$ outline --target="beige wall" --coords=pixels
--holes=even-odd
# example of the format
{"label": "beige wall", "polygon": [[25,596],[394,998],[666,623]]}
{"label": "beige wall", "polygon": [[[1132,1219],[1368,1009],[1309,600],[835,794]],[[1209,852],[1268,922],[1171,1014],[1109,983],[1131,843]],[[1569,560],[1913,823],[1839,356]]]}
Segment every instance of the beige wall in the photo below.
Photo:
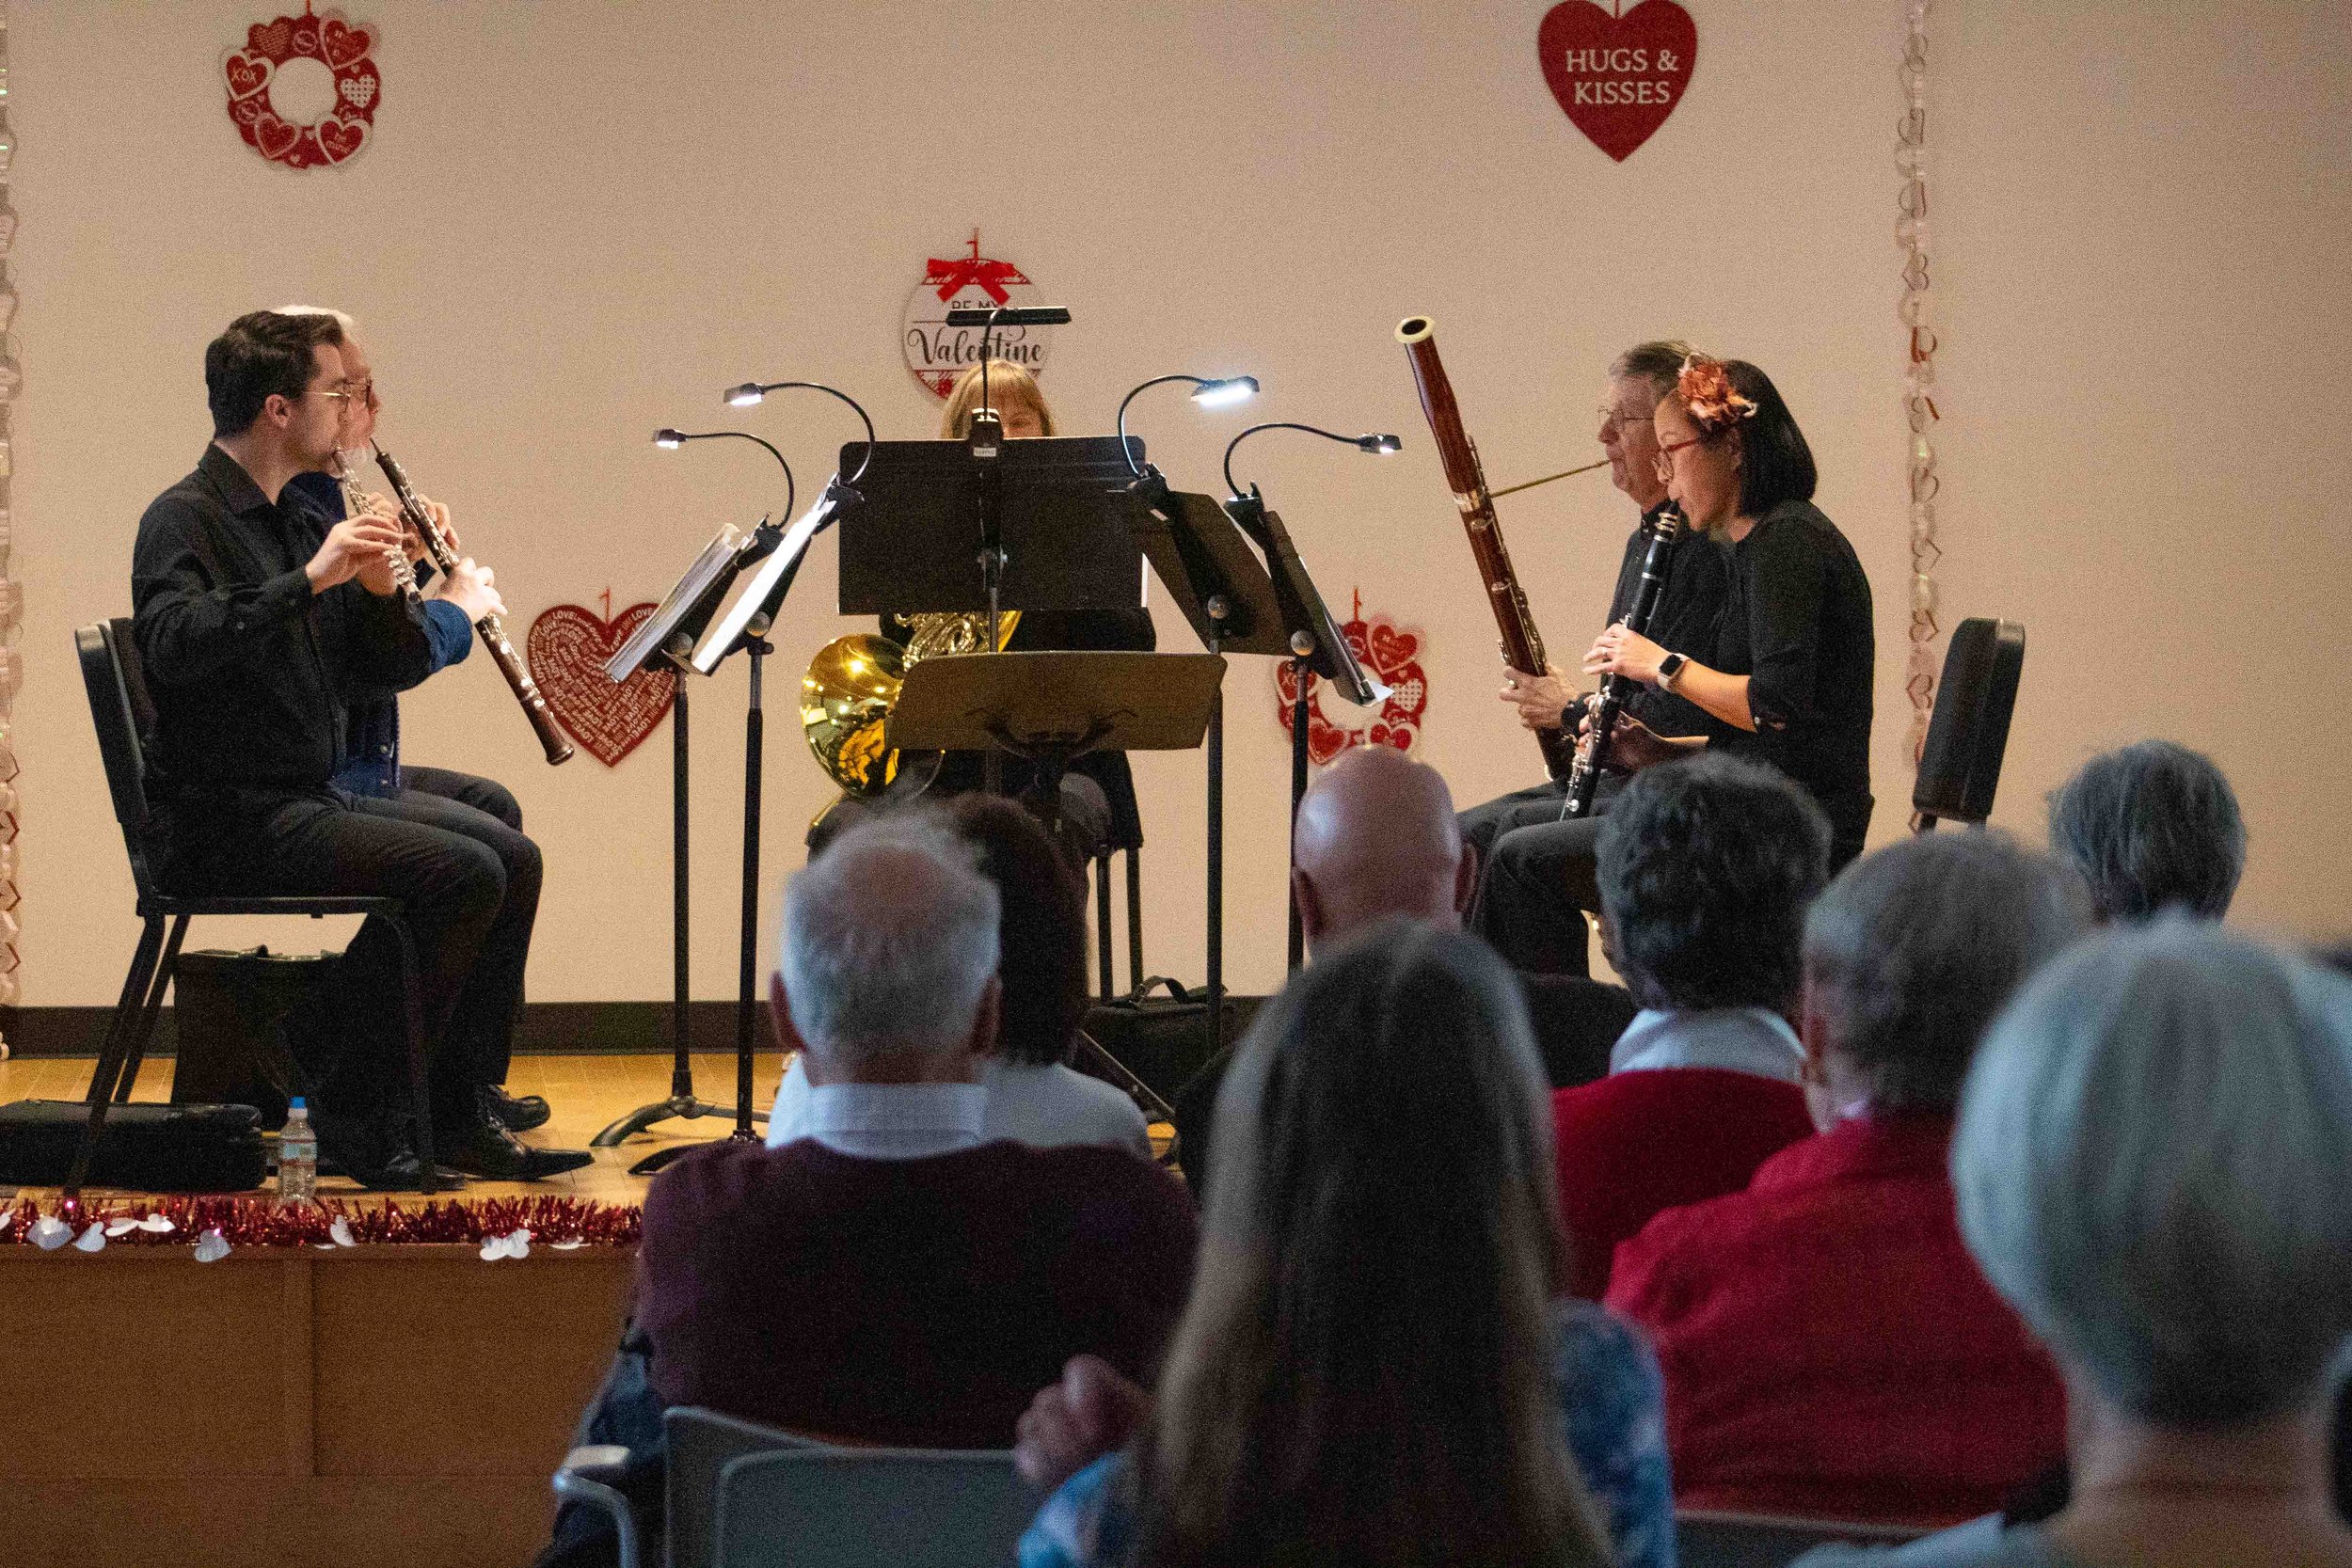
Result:
{"label": "beige wall", "polygon": [[[655,452],[652,427],[720,423],[717,389],[750,375],[830,379],[866,399],[888,436],[926,436],[936,405],[899,368],[896,324],[922,259],[953,252],[973,226],[1074,311],[1045,377],[1067,425],[1101,430],[1126,387],[1164,370],[1255,371],[1268,390],[1250,414],[1404,434],[1394,460],[1269,436],[1246,454],[1329,592],[1424,631],[1433,695],[1425,749],[1466,803],[1531,780],[1535,756],[1495,703],[1491,631],[1391,328],[1408,311],[1430,311],[1496,483],[1585,458],[1600,364],[1630,340],[1675,331],[1771,369],[1818,447],[1824,505],[1855,540],[1879,596],[1878,837],[1900,831],[1904,495],[1891,154],[1899,6],[1690,3],[1701,34],[1693,90],[1651,143],[1620,166],[1594,150],[1554,107],[1533,60],[1539,3],[1425,6],[364,4],[386,82],[375,144],[344,169],[294,175],[246,150],[224,116],[215,62],[258,8],[17,3],[10,8],[24,398],[16,428],[15,561],[28,589],[20,719],[25,1002],[106,1001],[131,943],[130,892],[67,645],[72,626],[127,609],[127,550],[137,514],[202,448],[201,344],[237,311],[300,297],[360,315],[390,404],[383,435],[500,571],[519,628],[549,603],[650,599],[710,530],[781,502],[748,446]],[[2328,821],[2352,682],[2334,611],[2352,573],[2333,499],[2352,477],[2339,425],[2348,101],[2343,5],[2247,7],[2187,23],[2142,8],[1942,2],[1935,12],[1935,255],[1945,329],[1947,611],[2022,618],[2033,640],[1999,815],[2032,832],[2042,795],[2096,744],[2157,732],[2212,749],[2241,783],[2256,838],[2242,910],[2265,927],[2339,930],[2352,851]],[[477,657],[405,705],[410,757],[498,774],[521,797],[549,865],[532,993],[544,999],[652,998],[668,990],[665,737],[611,771],[588,757],[548,770],[486,660]],[[1263,664],[1241,659],[1231,678],[1229,977],[1260,990],[1279,976],[1285,759]],[[1597,477],[1504,503],[1516,555],[1558,660],[1581,651],[1630,517]],[[732,990],[741,673],[697,693],[697,993]],[[1201,784],[1198,755],[1143,758],[1152,967],[1199,977]],[[829,791],[780,714],[769,752],[767,896],[798,859],[798,829]],[[1179,483],[1212,490],[1217,450],[1239,422],[1153,393],[1137,424]],[[814,398],[740,416],[818,480],[848,422]],[[787,670],[838,629],[827,541],[776,634]],[[1164,614],[1163,648],[1192,645]]]}

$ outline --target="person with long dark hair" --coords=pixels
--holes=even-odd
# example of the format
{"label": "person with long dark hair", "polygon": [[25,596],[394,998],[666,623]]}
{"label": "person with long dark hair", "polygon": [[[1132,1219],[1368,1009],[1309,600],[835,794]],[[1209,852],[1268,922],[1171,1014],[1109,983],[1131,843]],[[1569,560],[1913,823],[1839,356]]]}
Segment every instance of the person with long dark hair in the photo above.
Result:
{"label": "person with long dark hair", "polygon": [[1027,1568],[1100,1564],[1599,1565],[1661,1568],[1672,1561],[1672,1519],[1656,1364],[1636,1331],[1594,1305],[1566,1299],[1545,1084],[1518,988],[1509,971],[1476,939],[1399,918],[1326,954],[1260,1013],[1216,1101],[1218,1159],[1193,1292],[1134,1446],[1082,1469],[1050,1498],[1022,1544]]}
{"label": "person with long dark hair", "polygon": [[[1873,809],[1867,757],[1873,712],[1874,635],[1870,587],[1851,543],[1812,500],[1819,475],[1808,442],[1770,377],[1752,363],[1692,356],[1654,415],[1658,473],[1694,531],[1724,539],[1731,552],[1730,578],[1711,653],[1705,660],[1675,652],[1615,623],[1603,631],[1582,661],[1587,674],[1618,673],[1679,697],[1717,723],[1708,738],[1661,736],[1639,721],[1621,721],[1612,738],[1611,764],[1630,769],[1681,755],[1699,743],[1755,756],[1783,770],[1812,795],[1831,821],[1831,874],[1859,856]],[[1498,841],[1481,900],[1481,930],[1522,970],[1573,972],[1581,967],[1586,939],[1579,910],[1595,908],[1594,824],[1571,821],[1520,828]]]}

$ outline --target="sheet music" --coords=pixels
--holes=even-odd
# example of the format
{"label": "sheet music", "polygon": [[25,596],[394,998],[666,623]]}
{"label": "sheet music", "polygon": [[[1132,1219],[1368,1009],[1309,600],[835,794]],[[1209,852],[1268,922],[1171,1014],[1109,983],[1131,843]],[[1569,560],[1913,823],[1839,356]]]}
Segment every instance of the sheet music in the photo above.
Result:
{"label": "sheet music", "polygon": [[780,579],[793,570],[816,536],[836,517],[841,495],[837,471],[828,482],[816,503],[789,527],[778,546],[748,580],[692,657],[692,666],[697,673],[709,675],[738,644],[747,624],[771,599]]}

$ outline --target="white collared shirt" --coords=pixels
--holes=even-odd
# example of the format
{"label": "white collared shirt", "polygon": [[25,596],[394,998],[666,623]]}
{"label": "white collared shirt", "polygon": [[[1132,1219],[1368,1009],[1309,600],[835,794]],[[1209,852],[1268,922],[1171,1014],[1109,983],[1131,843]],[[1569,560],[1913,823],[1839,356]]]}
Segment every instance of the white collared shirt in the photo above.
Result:
{"label": "white collared shirt", "polygon": [[[981,1087],[985,1098],[978,1141],[1008,1139],[1037,1148],[1094,1144],[1125,1149],[1146,1160],[1153,1157],[1145,1119],[1131,1100],[1112,1086],[1060,1065],[1015,1064],[993,1056],[983,1061]],[[767,1143],[774,1148],[819,1131],[810,1119],[811,1091],[803,1059],[796,1053],[781,1082],[768,1125]]]}
{"label": "white collared shirt", "polygon": [[1801,1039],[1783,1018],[1766,1008],[1740,1007],[1692,1010],[1645,1009],[1637,1014],[1612,1049],[1611,1072],[1683,1068],[1701,1068],[1740,1071],[1793,1085],[1799,1083],[1804,1053]]}
{"label": "white collared shirt", "polygon": [[978,1084],[837,1085],[811,1086],[798,1134],[813,1137],[834,1152],[879,1159],[920,1159],[980,1145],[988,1092]]}

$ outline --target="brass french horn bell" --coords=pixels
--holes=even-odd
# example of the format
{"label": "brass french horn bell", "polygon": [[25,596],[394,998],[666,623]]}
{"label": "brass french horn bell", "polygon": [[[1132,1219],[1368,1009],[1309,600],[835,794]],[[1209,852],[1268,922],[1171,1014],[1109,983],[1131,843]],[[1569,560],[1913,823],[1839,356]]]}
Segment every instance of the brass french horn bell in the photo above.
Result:
{"label": "brass french horn bell", "polygon": [[[985,615],[963,612],[923,612],[904,617],[913,631],[905,647],[875,633],[839,637],[818,650],[803,677],[801,717],[803,734],[818,763],[849,797],[863,800],[916,794],[929,787],[944,764],[944,753],[901,752],[886,746],[885,724],[897,703],[906,670],[926,657],[986,650]],[[1001,651],[1017,627],[1018,610],[1001,612],[996,651]]]}

